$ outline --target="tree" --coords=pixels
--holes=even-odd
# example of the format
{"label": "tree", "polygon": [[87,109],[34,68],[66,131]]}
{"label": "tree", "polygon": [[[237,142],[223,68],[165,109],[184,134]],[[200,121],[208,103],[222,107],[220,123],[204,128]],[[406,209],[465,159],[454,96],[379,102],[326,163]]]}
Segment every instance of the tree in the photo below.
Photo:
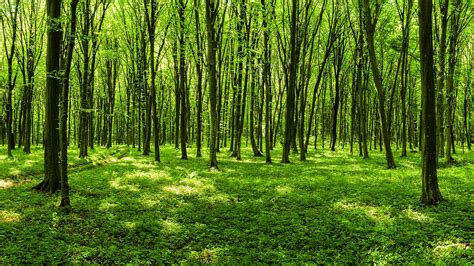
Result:
{"label": "tree", "polygon": [[384,143],[385,152],[387,164],[388,169],[392,169],[396,168],[396,167],[391,148],[389,135],[386,116],[385,107],[385,94],[381,76],[375,53],[374,37],[375,29],[378,17],[381,10],[381,6],[380,6],[377,1],[375,15],[374,19],[372,16],[369,0],[363,0],[363,6],[365,14],[365,27],[369,56],[373,79],[376,87],[377,92],[378,104],[378,112],[382,134],[382,139]]}
{"label": "tree", "polygon": [[210,138],[209,142],[210,156],[210,168],[217,168],[217,135],[218,131],[217,108],[217,78],[216,63],[217,41],[216,23],[218,15],[219,2],[215,0],[206,0],[206,22],[207,34],[208,66],[209,97],[210,105],[210,118],[211,122],[210,129]]}
{"label": "tree", "polygon": [[271,64],[270,31],[269,27],[270,13],[268,8],[269,2],[267,4],[265,0],[261,0],[263,16],[264,43],[263,72],[263,82],[265,98],[265,157],[266,163],[272,163],[271,156],[272,143],[271,142],[271,103],[272,99],[271,88]]}
{"label": "tree", "polygon": [[289,156],[291,144],[293,139],[294,125],[295,91],[297,75],[297,66],[298,62],[297,47],[297,24],[298,16],[297,18],[298,10],[298,0],[292,0],[291,5],[291,10],[290,51],[290,59],[288,68],[289,74],[288,82],[286,87],[287,95],[286,103],[285,122],[284,141],[282,159],[281,163],[290,163]]}
{"label": "tree", "polygon": [[197,105],[196,110],[196,146],[197,152],[196,157],[202,157],[202,127],[203,95],[202,87],[203,81],[203,45],[202,46],[203,38],[201,32],[200,16],[201,4],[201,0],[194,0],[195,29],[196,43],[196,73],[197,77],[196,82],[197,91],[196,100]]}
{"label": "tree", "polygon": [[61,12],[61,0],[47,0],[47,11],[48,21],[47,38],[46,77],[46,101],[45,124],[45,135],[44,166],[45,176],[43,181],[33,188],[39,191],[53,193],[60,189],[60,177],[59,158],[60,154],[59,131],[59,97],[61,92],[60,57],[62,33],[60,16]]}
{"label": "tree", "polygon": [[436,103],[434,77],[433,42],[432,39],[432,0],[419,0],[419,33],[420,53],[421,75],[422,97],[422,111],[423,137],[424,141],[422,159],[423,163],[422,174],[422,195],[421,200],[424,204],[429,205],[436,204],[443,199],[439,190],[437,176],[437,153],[436,144],[437,140],[436,131]]}
{"label": "tree", "polygon": [[439,0],[440,16],[440,32],[438,52],[437,84],[436,88],[437,92],[437,125],[438,143],[437,147],[439,156],[444,156],[444,143],[445,139],[444,130],[444,118],[445,96],[444,92],[445,88],[446,72],[445,74],[446,62],[446,42],[448,18],[449,0]]}
{"label": "tree", "polygon": [[179,45],[179,81],[180,107],[181,111],[180,118],[180,132],[181,154],[181,159],[187,159],[187,126],[187,114],[188,116],[187,103],[188,95],[186,85],[186,78],[187,78],[185,57],[186,55],[186,44],[187,42],[186,37],[185,18],[185,14],[186,5],[184,0],[178,0],[177,4],[179,23],[178,37]]}
{"label": "tree", "polygon": [[70,81],[69,82],[70,76],[72,60],[75,43],[76,33],[77,16],[76,13],[79,0],[72,0],[70,4],[70,18],[69,27],[66,35],[65,44],[66,53],[61,60],[63,65],[61,68],[62,72],[62,76],[60,110],[59,145],[60,143],[60,170],[61,192],[61,200],[60,207],[66,207],[70,206],[69,192],[68,175],[67,169],[68,163],[68,156],[67,158],[68,149],[67,128],[69,99]]}
{"label": "tree", "polygon": [[407,117],[406,96],[406,92],[408,85],[409,72],[408,55],[410,26],[412,9],[413,4],[413,0],[409,0],[405,2],[404,0],[401,8],[398,7],[398,3],[396,0],[398,12],[401,21],[402,31],[402,35],[401,60],[401,86],[400,90],[401,102],[401,112],[402,126],[401,131],[402,153],[402,157],[407,157]]}

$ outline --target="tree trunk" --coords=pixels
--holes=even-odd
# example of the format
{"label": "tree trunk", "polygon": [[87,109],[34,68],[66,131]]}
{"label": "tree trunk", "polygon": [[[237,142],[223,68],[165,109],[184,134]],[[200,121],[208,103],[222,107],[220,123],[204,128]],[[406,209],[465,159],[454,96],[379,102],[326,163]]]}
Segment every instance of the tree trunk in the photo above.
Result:
{"label": "tree trunk", "polygon": [[298,0],[292,0],[291,21],[290,51],[290,61],[288,69],[289,73],[289,79],[286,88],[287,92],[285,122],[284,141],[282,159],[281,163],[290,163],[289,156],[291,146],[293,139],[294,126],[295,92],[298,60],[297,55],[297,22]]}
{"label": "tree trunk", "polygon": [[218,11],[216,5],[216,0],[206,0],[206,26],[207,30],[208,66],[209,98],[210,104],[210,118],[211,122],[210,129],[210,139],[209,143],[210,149],[210,168],[217,168],[217,146],[216,148],[217,142],[218,125],[217,114],[217,82],[216,59],[217,43],[216,24],[216,20],[218,15]]}
{"label": "tree trunk", "polygon": [[43,181],[33,188],[39,191],[53,193],[57,191],[60,187],[60,173],[59,162],[60,154],[59,131],[59,96],[61,92],[59,71],[60,69],[60,51],[62,34],[60,22],[61,0],[47,0],[48,29],[46,67],[47,72],[46,83],[45,138],[44,163],[45,176]]}
{"label": "tree trunk", "polygon": [[421,72],[422,98],[422,111],[423,137],[424,141],[422,159],[423,159],[422,182],[422,194],[421,201],[427,205],[434,205],[443,199],[438,187],[437,172],[436,128],[436,102],[434,80],[434,71],[432,35],[432,0],[419,0],[419,36],[420,50]]}
{"label": "tree trunk", "polygon": [[388,130],[387,125],[386,115],[384,105],[385,105],[384,90],[379,70],[375,53],[374,40],[375,23],[373,22],[369,4],[369,0],[364,0],[365,19],[366,27],[366,32],[369,55],[373,77],[376,87],[377,91],[378,105],[378,109],[380,121],[382,139],[384,143],[387,165],[388,169],[392,169],[396,168],[395,162],[393,156],[390,144],[389,134]]}

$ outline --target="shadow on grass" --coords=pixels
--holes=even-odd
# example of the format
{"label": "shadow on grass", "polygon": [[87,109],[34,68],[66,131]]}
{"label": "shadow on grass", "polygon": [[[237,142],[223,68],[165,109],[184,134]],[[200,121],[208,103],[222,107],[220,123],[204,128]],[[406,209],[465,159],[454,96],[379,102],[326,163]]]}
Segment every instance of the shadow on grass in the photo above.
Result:
{"label": "shadow on grass", "polygon": [[[246,158],[239,162],[220,154],[221,171],[208,172],[206,159],[171,160],[158,164],[152,162],[153,157],[129,157],[113,164],[71,175],[73,213],[66,217],[56,212],[57,198],[27,191],[29,184],[0,191],[1,212],[0,235],[6,240],[0,248],[1,263],[87,262],[92,263],[209,263],[227,264],[234,263],[302,263],[307,262],[349,264],[356,263],[392,263],[427,262],[468,263],[472,257],[472,206],[468,194],[473,189],[464,168],[442,170],[441,189],[448,200],[437,207],[423,208],[418,203],[420,183],[416,160],[408,159],[402,162],[398,170],[384,170],[379,164],[384,162],[382,154],[374,154],[372,161],[336,153],[326,156],[316,153],[309,153],[309,163],[302,163],[294,159],[291,165],[274,164],[268,166],[259,158]],[[164,148],[163,158],[174,158],[176,151]]]}

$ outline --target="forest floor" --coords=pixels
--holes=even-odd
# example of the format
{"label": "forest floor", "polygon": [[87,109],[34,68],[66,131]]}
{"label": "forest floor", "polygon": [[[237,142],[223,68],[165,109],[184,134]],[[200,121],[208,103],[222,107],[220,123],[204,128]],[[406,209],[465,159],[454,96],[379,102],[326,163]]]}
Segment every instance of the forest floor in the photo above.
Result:
{"label": "forest floor", "polygon": [[190,160],[180,160],[180,152],[168,146],[162,148],[162,163],[153,163],[153,154],[147,158],[134,149],[119,146],[108,150],[101,148],[91,151],[90,159],[77,159],[77,150],[71,150],[70,159],[72,165],[70,177],[72,210],[67,216],[58,209],[59,195],[44,195],[30,189],[42,179],[43,158],[41,148],[34,148],[32,154],[24,156],[20,150],[14,152],[15,160],[7,159],[5,146],[0,148],[0,264],[59,263],[212,263],[223,264],[278,263],[302,263],[309,262],[347,264],[358,263],[425,263],[440,262],[456,264],[470,264],[474,259],[474,199],[474,152],[454,154],[458,162],[452,166],[441,165],[439,172],[440,189],[445,199],[439,206],[427,207],[419,205],[421,189],[420,155],[412,152],[407,159],[396,156],[398,169],[386,171],[383,153],[372,151],[368,161],[356,155],[349,155],[347,149],[335,152],[317,150],[308,152],[308,162],[300,162],[295,155],[290,165],[279,164],[281,150],[274,151],[273,165],[266,165],[263,158],[252,158],[250,150],[244,148],[242,161],[236,161],[225,152],[218,155],[220,171],[208,171],[206,153],[203,158],[194,158],[195,149],[189,149]]}

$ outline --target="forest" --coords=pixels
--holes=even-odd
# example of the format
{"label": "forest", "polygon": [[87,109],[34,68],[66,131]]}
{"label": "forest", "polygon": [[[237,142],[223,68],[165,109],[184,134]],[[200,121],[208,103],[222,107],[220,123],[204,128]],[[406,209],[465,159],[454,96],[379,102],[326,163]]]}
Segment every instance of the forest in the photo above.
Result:
{"label": "forest", "polygon": [[48,0],[1,0],[0,11],[0,264],[300,264],[471,264],[474,260],[474,204],[473,101],[474,33],[472,0]]}

